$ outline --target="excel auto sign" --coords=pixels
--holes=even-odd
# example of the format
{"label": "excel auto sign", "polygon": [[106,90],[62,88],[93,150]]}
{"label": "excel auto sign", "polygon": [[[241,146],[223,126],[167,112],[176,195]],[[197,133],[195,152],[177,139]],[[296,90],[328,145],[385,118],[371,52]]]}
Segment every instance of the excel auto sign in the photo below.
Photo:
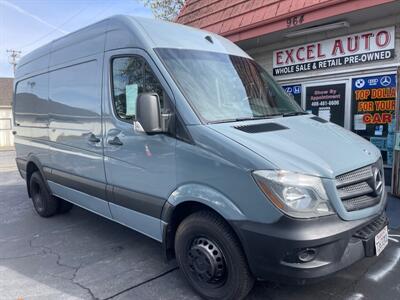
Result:
{"label": "excel auto sign", "polygon": [[395,30],[394,26],[340,37],[302,45],[284,49],[277,50],[273,52],[273,74],[277,76],[322,69],[328,69],[334,67],[357,64],[390,59],[394,58],[395,40]]}

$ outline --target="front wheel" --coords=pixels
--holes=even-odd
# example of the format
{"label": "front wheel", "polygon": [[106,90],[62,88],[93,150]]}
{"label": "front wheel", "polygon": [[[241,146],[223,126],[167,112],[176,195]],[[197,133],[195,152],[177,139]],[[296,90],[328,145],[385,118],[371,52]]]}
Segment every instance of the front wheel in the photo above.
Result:
{"label": "front wheel", "polygon": [[249,270],[247,262],[238,240],[232,230],[224,220],[216,214],[208,211],[201,211],[191,215],[182,221],[177,230],[175,241],[175,251],[178,264],[192,288],[204,298],[217,300],[242,299],[248,294],[254,284],[254,280]]}

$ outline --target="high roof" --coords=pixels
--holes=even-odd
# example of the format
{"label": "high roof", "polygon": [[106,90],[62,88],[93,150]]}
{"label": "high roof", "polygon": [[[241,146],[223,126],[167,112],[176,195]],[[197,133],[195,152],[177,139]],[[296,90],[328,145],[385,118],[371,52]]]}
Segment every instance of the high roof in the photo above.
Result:
{"label": "high roof", "polygon": [[307,18],[304,18],[303,24],[309,23],[330,17],[373,6],[391,2],[395,0],[188,0],[176,20],[176,22],[214,32],[226,37],[235,42],[237,42],[282,30],[287,29],[287,18],[307,13]]}
{"label": "high roof", "polygon": [[[178,48],[209,51],[227,53],[239,56],[249,57],[248,55],[235,45],[223,37],[195,28],[174,23],[154,19],[137,17],[125,15],[117,15],[88,26],[57,39],[37,49],[21,58],[17,66],[16,77],[26,76],[34,72],[42,72],[48,69],[79,58],[89,57],[104,51],[125,48],[141,48],[151,53],[154,48]],[[213,37],[211,42],[206,39],[207,36]]]}

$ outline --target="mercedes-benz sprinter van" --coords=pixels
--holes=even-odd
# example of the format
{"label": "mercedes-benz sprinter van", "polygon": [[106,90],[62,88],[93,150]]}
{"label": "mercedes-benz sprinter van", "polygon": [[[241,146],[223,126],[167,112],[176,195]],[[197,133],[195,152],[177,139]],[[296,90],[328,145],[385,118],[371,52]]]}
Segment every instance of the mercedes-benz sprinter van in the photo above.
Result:
{"label": "mercedes-benz sprinter van", "polygon": [[384,212],[386,201],[382,161],[379,150],[366,140],[334,124],[307,113],[293,101],[259,65],[237,46],[218,35],[176,24],[127,16],[116,16],[97,23],[49,43],[21,59],[16,73],[14,107],[14,129],[18,168],[27,185],[28,193],[38,214],[47,217],[67,211],[76,205],[136,230],[160,242],[167,257],[176,259],[181,270],[194,290],[206,299],[242,299],[250,290],[255,280],[282,280],[302,283],[322,277],[344,268],[365,257],[379,255],[387,243],[387,219]]}

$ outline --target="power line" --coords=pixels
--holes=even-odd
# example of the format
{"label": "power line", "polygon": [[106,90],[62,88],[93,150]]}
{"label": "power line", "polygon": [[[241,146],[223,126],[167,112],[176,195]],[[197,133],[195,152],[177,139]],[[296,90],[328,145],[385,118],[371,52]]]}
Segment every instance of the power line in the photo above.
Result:
{"label": "power line", "polygon": [[[24,49],[28,47],[33,45],[49,36],[56,31],[56,29],[52,29],[54,30],[51,30],[42,36],[35,40],[31,42],[20,47],[22,49]],[[90,6],[88,5],[79,10],[74,14],[72,15],[61,24],[57,27],[60,28],[62,27],[71,21],[73,19],[79,15]]]}
{"label": "power line", "polygon": [[110,9],[114,3],[109,0],[107,0],[103,2],[107,4],[103,6],[103,8],[98,11],[87,23],[88,24],[90,24],[100,19],[101,14],[102,15]]}
{"label": "power line", "polygon": [[[46,38],[52,34],[57,30],[53,29],[48,32],[42,36],[38,38],[27,44],[20,46],[19,48],[23,50],[29,47]],[[88,8],[90,7],[90,3],[85,7],[84,7],[72,15],[61,24],[57,28],[61,28],[64,26]],[[100,10],[100,12],[95,15],[91,20],[95,20],[97,18],[101,15],[108,11],[112,4],[114,4],[109,0],[105,0],[106,5]],[[91,21],[87,22],[89,23],[89,24],[93,22]]]}
{"label": "power line", "polygon": [[16,67],[17,63],[17,59],[20,57],[21,51],[20,51],[13,49],[7,49],[6,52],[9,53],[10,53],[9,59],[9,63],[13,66],[14,77],[15,75]]}

